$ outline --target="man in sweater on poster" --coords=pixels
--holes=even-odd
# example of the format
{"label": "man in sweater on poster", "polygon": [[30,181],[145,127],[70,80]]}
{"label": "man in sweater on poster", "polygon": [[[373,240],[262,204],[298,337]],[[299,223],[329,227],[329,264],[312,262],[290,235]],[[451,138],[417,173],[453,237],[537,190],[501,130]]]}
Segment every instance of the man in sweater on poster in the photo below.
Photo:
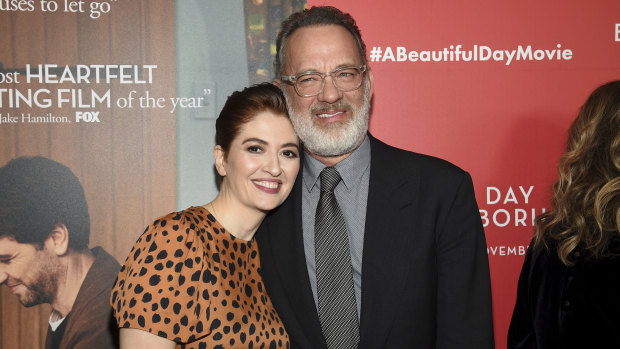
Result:
{"label": "man in sweater on poster", "polygon": [[11,161],[0,169],[0,284],[5,284],[26,308],[45,303],[52,306],[45,348],[50,349],[54,348],[69,349],[116,348],[118,331],[112,319],[108,302],[111,289],[120,266],[117,261],[100,247],[89,249],[90,222],[88,207],[83,189],[78,179],[67,166],[43,157],[21,157]]}

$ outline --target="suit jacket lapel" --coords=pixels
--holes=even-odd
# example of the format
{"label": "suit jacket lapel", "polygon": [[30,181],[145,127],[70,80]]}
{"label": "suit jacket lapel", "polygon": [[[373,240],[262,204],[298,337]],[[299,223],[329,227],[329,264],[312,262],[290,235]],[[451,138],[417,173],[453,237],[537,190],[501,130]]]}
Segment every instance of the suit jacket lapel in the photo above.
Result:
{"label": "suit jacket lapel", "polygon": [[362,288],[361,341],[360,348],[375,348],[382,347],[392,325],[394,314],[406,280],[409,269],[407,245],[414,233],[412,229],[415,225],[418,204],[419,178],[417,171],[405,168],[394,157],[394,150],[371,136],[371,163],[362,266]]}
{"label": "suit jacket lapel", "polygon": [[[268,220],[269,238],[272,249],[274,264],[277,269],[280,285],[288,299],[292,314],[288,314],[288,319],[295,319],[294,323],[287,323],[287,330],[294,333],[295,338],[303,339],[299,344],[303,346],[304,340],[308,348],[324,348],[325,346],[307,272],[303,243],[302,220],[301,214],[302,178],[300,173],[289,197],[282,206],[272,213],[273,217]],[[294,227],[293,232],[290,227]]]}
{"label": "suit jacket lapel", "polygon": [[[410,169],[403,169],[394,157],[394,150],[369,135],[371,142],[371,167],[365,229],[362,268],[362,310],[360,327],[361,337],[360,348],[377,348],[383,346],[393,322],[393,315],[406,280],[409,268],[407,246],[414,233],[412,229],[415,225],[418,202],[419,175]],[[269,231],[262,237],[269,239],[270,251],[261,251],[261,253],[271,253],[278,278],[277,282],[282,294],[288,299],[286,306],[281,305],[277,309],[281,316],[287,318],[287,331],[298,340],[298,344],[305,348],[325,348],[324,342],[307,272],[303,242],[301,210],[302,183],[301,172],[289,197],[282,206],[272,212],[263,227]]]}

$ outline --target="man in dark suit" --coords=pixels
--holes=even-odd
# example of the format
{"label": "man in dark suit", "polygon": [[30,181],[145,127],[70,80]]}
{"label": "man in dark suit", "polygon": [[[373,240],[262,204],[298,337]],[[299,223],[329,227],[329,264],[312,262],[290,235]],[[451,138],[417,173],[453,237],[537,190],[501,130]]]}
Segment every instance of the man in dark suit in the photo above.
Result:
{"label": "man in dark suit", "polygon": [[[367,132],[370,104],[373,91],[373,72],[367,65],[365,46],[353,18],[332,7],[314,7],[292,15],[284,22],[277,39],[276,76],[274,83],[281,87],[287,99],[292,122],[304,145],[302,169],[290,197],[267,217],[257,235],[261,256],[262,275],[268,292],[289,334],[293,348],[493,348],[493,338],[490,281],[485,239],[471,179],[468,173],[443,160],[394,148],[374,138]],[[346,262],[326,263],[335,252],[321,253],[318,235],[334,236],[337,232],[318,225],[323,219],[317,208],[323,205],[322,183],[324,168],[336,168],[340,178],[333,192],[339,207],[337,216],[344,217]],[[333,291],[330,284],[339,284],[342,279],[344,286]],[[348,297],[353,299],[352,306],[346,305]],[[331,273],[346,272],[330,278]]]}

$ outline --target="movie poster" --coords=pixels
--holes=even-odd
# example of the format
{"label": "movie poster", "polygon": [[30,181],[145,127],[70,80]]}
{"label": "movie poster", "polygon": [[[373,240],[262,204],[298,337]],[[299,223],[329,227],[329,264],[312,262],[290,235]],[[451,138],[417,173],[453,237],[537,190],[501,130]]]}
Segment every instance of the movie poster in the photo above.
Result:
{"label": "movie poster", "polygon": [[[217,189],[213,165],[214,121],[227,95],[252,83],[271,80],[275,33],[283,18],[305,6],[305,1],[277,0],[228,1],[64,0],[1,0],[0,8],[0,165],[22,156],[42,156],[67,167],[78,179],[84,190],[90,218],[90,247],[99,246],[122,264],[136,239],[148,224],[161,215],[193,205],[205,204],[215,196]],[[45,304],[25,308],[12,291],[19,293],[18,274],[7,278],[13,287],[0,287],[0,348],[44,348],[51,307]],[[22,173],[36,178],[38,174]]]}

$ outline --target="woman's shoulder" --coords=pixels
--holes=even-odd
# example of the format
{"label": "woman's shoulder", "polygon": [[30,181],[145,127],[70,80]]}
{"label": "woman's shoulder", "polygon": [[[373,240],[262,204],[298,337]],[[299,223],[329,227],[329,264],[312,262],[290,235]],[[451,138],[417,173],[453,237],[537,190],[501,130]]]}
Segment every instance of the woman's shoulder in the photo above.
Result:
{"label": "woman's shoulder", "polygon": [[127,258],[126,265],[132,262],[147,263],[153,259],[160,260],[169,259],[175,256],[185,255],[187,250],[191,249],[195,253],[203,249],[205,245],[201,236],[210,230],[217,229],[215,218],[204,207],[198,206],[194,206],[184,210],[170,213],[159,217],[146,227],[135,243],[132,250]]}
{"label": "woman's shoulder", "polygon": [[214,218],[207,209],[201,206],[192,206],[186,209],[169,213],[158,218],[151,223],[149,227],[161,228],[166,229],[174,228],[178,225],[183,225],[196,226],[207,221],[215,222]]}
{"label": "woman's shoulder", "polygon": [[[191,207],[185,210],[164,215],[151,223],[137,241],[120,271],[111,296],[111,303],[114,308],[117,321],[120,327],[138,328],[169,339],[185,342],[196,336],[204,335],[209,328],[204,313],[210,302],[204,288],[209,286],[210,276],[209,255],[203,232],[215,224],[215,218],[203,207]],[[189,324],[179,329],[178,324]],[[188,309],[184,313],[180,309]]]}
{"label": "woman's shoulder", "polygon": [[156,219],[146,227],[139,240],[149,236],[162,238],[171,235],[189,235],[194,234],[202,230],[210,228],[217,224],[215,218],[203,206],[193,206],[184,210],[169,213]]}

